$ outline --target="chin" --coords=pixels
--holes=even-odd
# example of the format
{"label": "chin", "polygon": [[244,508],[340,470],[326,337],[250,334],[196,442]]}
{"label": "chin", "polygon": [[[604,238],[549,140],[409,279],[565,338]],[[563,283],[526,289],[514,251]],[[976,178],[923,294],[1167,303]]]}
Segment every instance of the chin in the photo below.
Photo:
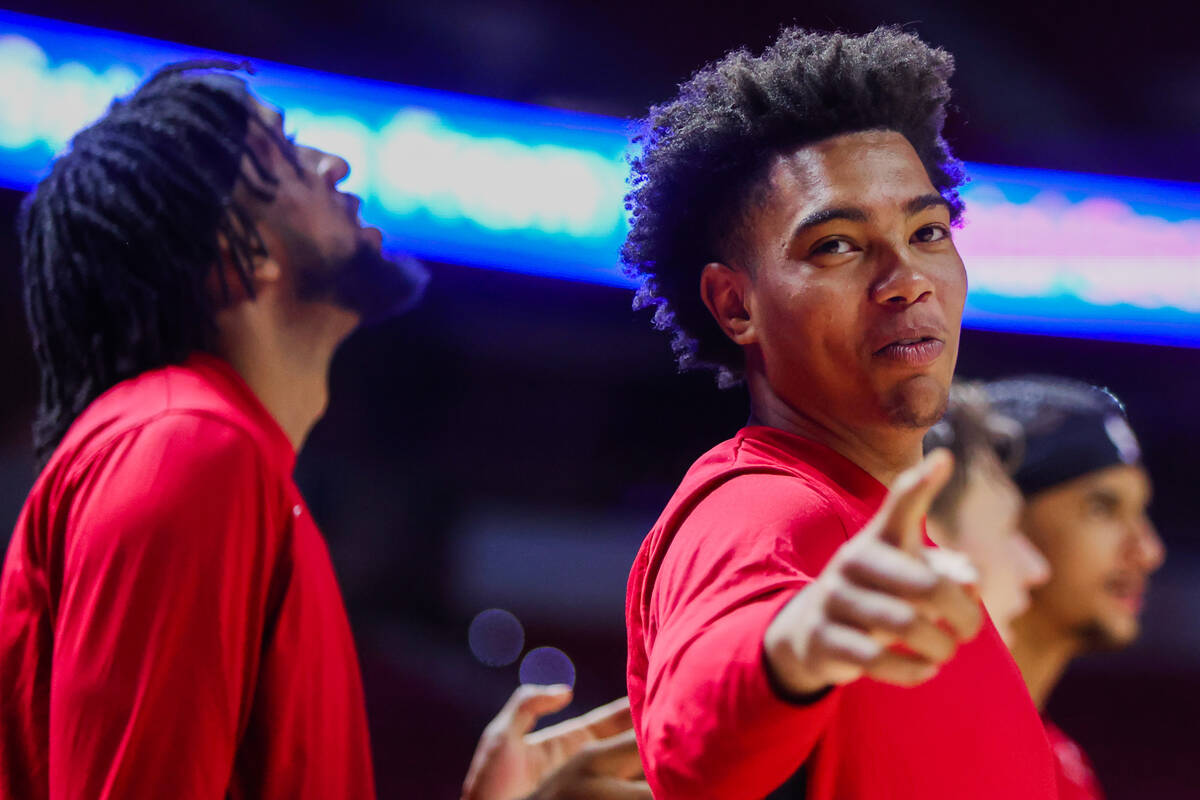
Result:
{"label": "chin", "polygon": [[888,420],[895,426],[916,429],[927,429],[937,423],[944,415],[947,407],[949,394],[947,386],[930,375],[921,375],[906,380],[893,388],[885,403]]}
{"label": "chin", "polygon": [[1140,626],[1137,618],[1118,618],[1098,619],[1080,629],[1079,633],[1086,649],[1095,652],[1107,652],[1123,650],[1135,641],[1140,631]]}

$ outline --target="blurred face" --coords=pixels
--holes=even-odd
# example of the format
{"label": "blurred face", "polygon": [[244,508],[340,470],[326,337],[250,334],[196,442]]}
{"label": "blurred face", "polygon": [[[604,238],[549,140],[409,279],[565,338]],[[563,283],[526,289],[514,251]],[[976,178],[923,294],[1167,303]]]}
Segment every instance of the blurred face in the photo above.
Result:
{"label": "blurred face", "polygon": [[[297,299],[306,302],[329,303],[353,312],[367,320],[381,318],[407,306],[414,293],[413,275],[402,265],[391,262],[381,254],[382,235],[378,229],[364,226],[358,218],[359,197],[338,191],[337,186],[349,173],[350,167],[344,159],[312,147],[297,144],[285,136],[283,114],[256,101],[254,110],[264,126],[250,125],[247,142],[266,170],[279,181],[273,185],[257,179],[254,169],[246,163],[243,167],[244,180],[238,188],[246,197],[245,204],[251,211],[270,258],[278,263],[293,281]],[[272,196],[270,200],[257,199],[247,190],[257,186]]]}
{"label": "blurred face", "polygon": [[1033,592],[1033,612],[1067,635],[1077,638],[1088,648],[1118,648],[1127,645],[1137,636],[1141,609],[1148,578],[1162,563],[1166,552],[1146,512],[1152,491],[1147,473],[1138,465],[1120,465],[1098,470],[1030,497],[1022,518],[1022,528],[1047,559],[1051,568],[1050,582]]}
{"label": "blurred face", "polygon": [[795,409],[831,429],[893,426],[928,428],[944,411],[956,356],[966,284],[965,270],[951,238],[949,209],[932,184],[915,151],[904,136],[894,132],[878,131],[843,135],[810,145],[778,159],[769,173],[766,200],[749,222],[749,281],[745,302],[753,327],[752,335],[734,340],[747,346],[748,365],[762,369],[772,390]]}
{"label": "blurred face", "polygon": [[1023,502],[1018,489],[994,457],[984,454],[977,457],[967,475],[967,480],[956,509],[951,544],[969,557],[979,571],[979,586],[981,598],[997,630],[1006,643],[1011,641],[1011,622],[1030,606],[1030,588],[1045,582],[1049,576],[1049,568],[1045,559],[1022,533],[1019,527]]}

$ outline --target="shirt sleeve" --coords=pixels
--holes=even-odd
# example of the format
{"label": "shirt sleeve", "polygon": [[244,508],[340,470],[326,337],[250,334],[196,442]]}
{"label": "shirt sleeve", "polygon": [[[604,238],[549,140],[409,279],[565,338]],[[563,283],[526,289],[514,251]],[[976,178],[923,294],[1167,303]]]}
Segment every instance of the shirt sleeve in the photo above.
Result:
{"label": "shirt sleeve", "polygon": [[271,577],[282,527],[272,493],[281,490],[278,479],[272,484],[256,445],[244,432],[216,418],[172,414],[121,436],[80,471],[65,535],[62,584],[56,613],[50,708],[50,797],[54,800],[136,800],[169,796],[183,800],[225,798],[230,781],[237,742],[246,724],[273,590]]}
{"label": "shirt sleeve", "polygon": [[701,501],[680,526],[664,557],[651,597],[651,613],[657,631],[649,656],[640,742],[649,778],[657,800],[712,798],[733,800],[764,797],[793,775],[808,757],[840,699],[835,689],[806,704],[790,702],[775,692],[766,674],[762,642],[766,629],[783,605],[814,578],[847,536],[840,519],[816,490],[800,479],[781,475],[743,475],[726,482]]}

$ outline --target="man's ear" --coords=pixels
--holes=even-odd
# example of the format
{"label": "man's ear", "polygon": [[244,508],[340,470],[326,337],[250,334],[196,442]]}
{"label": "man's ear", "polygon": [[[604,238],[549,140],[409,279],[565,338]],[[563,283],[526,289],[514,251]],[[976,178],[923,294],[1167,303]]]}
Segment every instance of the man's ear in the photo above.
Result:
{"label": "man's ear", "polygon": [[701,273],[700,284],[701,298],[720,327],[733,342],[743,346],[755,343],[757,338],[750,302],[751,279],[746,270],[734,268],[719,262],[706,264]]}
{"label": "man's ear", "polygon": [[[244,282],[235,266],[232,250],[229,241],[223,233],[218,233],[218,261],[209,277],[209,287],[213,297],[222,299],[222,306],[226,302],[232,304],[248,298]],[[252,257],[249,281],[257,295],[266,285],[279,282],[282,272],[278,262],[266,254],[259,254]],[[224,297],[223,285],[227,288],[228,296]]]}

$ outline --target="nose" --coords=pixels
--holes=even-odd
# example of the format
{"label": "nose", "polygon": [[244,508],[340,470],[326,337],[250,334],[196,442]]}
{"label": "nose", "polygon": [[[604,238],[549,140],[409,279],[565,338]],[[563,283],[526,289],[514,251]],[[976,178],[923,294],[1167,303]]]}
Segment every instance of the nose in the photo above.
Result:
{"label": "nose", "polygon": [[1014,556],[1018,567],[1017,571],[1023,585],[1027,588],[1040,585],[1046,583],[1050,577],[1050,568],[1047,560],[1032,542],[1022,534],[1018,534],[1013,537]]}
{"label": "nose", "polygon": [[881,305],[902,308],[924,300],[933,293],[934,286],[926,272],[899,254],[893,252],[880,278],[872,288],[872,299]]}
{"label": "nose", "polygon": [[1138,565],[1147,573],[1155,572],[1165,562],[1165,546],[1153,524],[1147,519],[1134,526],[1133,533],[1133,555]]}
{"label": "nose", "polygon": [[316,149],[318,159],[316,172],[333,188],[350,174],[350,164],[340,156]]}

